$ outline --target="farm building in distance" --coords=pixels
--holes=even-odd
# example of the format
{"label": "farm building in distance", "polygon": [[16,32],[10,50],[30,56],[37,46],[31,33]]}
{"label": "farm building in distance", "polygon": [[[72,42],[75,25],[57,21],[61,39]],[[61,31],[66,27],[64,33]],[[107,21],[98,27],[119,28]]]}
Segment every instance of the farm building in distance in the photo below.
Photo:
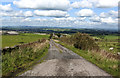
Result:
{"label": "farm building in distance", "polygon": [[45,33],[35,33],[33,34],[44,35],[48,35]]}
{"label": "farm building in distance", "polygon": [[2,35],[2,31],[0,31],[0,35]]}
{"label": "farm building in distance", "polygon": [[9,35],[18,35],[19,33],[15,31],[11,31],[7,32]]}
{"label": "farm building in distance", "polygon": [[18,35],[19,33],[15,31],[0,31],[0,35],[6,35],[4,34],[13,35]]}

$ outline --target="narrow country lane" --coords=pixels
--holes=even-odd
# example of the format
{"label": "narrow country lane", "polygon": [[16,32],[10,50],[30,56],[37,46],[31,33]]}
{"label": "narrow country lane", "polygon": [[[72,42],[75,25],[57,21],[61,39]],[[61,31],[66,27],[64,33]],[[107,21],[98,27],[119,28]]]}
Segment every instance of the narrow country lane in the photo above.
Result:
{"label": "narrow country lane", "polygon": [[50,42],[50,47],[48,53],[47,58],[43,63],[35,65],[31,70],[29,70],[19,76],[110,76],[110,75],[101,69],[99,68],[95,65],[87,61],[83,58],[76,54],[70,50],[64,47],[59,44],[55,43],[52,39]]}

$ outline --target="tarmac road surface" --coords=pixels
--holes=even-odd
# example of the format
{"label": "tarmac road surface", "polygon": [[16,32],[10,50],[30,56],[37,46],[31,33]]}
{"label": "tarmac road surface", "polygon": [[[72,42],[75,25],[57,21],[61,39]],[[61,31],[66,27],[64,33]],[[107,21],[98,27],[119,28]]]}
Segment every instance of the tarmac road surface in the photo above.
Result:
{"label": "tarmac road surface", "polygon": [[29,70],[19,76],[103,76],[107,77],[108,76],[112,76],[110,75],[95,65],[87,61],[83,58],[80,56],[76,54],[70,50],[64,47],[59,44],[55,43],[52,39],[50,42],[50,47],[48,53],[47,58],[43,63],[35,65],[31,70]]}

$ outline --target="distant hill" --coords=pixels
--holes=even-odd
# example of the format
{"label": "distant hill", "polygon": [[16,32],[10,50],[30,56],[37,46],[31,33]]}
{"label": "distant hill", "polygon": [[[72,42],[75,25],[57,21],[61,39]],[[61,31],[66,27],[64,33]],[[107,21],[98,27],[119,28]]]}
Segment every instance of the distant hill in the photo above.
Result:
{"label": "distant hill", "polygon": [[30,33],[34,32],[39,33],[37,32],[42,33],[65,33],[69,34],[78,32],[90,34],[96,35],[97,34],[101,35],[114,34],[118,34],[118,31],[116,30],[107,30],[103,29],[105,30],[101,29],[81,29],[66,27],[51,27],[43,26],[45,27],[31,26],[4,26],[3,25],[2,30],[9,31],[17,31],[26,32],[30,32]]}

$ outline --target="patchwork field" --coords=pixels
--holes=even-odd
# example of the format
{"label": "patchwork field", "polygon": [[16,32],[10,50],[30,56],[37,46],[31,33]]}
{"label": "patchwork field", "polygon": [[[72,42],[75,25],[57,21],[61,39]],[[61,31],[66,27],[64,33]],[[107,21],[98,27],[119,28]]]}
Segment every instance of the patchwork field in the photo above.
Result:
{"label": "patchwork field", "polygon": [[99,36],[94,36],[92,37],[99,40],[97,41],[96,41],[100,47],[102,49],[108,51],[106,52],[117,53],[120,47],[119,46],[118,41],[119,37],[118,39],[119,36],[115,35],[97,35]]}
{"label": "patchwork field", "polygon": [[39,39],[43,38],[48,39],[49,35],[42,35],[30,33],[23,33],[19,35],[2,35],[2,48],[6,47],[10,46],[9,47],[20,44],[32,42],[37,41]]}
{"label": "patchwork field", "polygon": [[[117,35],[100,35],[90,36],[87,34],[83,34],[79,33],[77,34],[64,35],[61,37],[57,37],[55,41],[58,43],[71,50],[82,57],[96,65],[105,71],[113,76],[117,76],[120,77],[119,72],[118,66],[119,62],[119,59],[117,54],[118,52],[119,47],[118,40],[119,39]],[[13,75],[14,72],[18,71],[18,70],[22,73],[24,69],[27,70],[30,66],[34,65],[34,63],[46,56],[48,52],[49,47],[49,43],[48,38],[50,38],[50,35],[43,35],[31,33],[21,33],[23,34],[15,35],[2,35],[2,48],[9,46],[14,46],[20,44],[28,43],[36,41],[38,41],[38,42],[23,48],[13,50],[4,54],[2,54],[3,58],[2,56],[3,61],[2,65],[3,69],[2,68],[3,74],[4,76]],[[45,38],[46,40],[46,42],[41,43],[37,40]],[[52,37],[52,38],[56,37],[56,35]],[[55,46],[58,48],[61,48],[59,47]],[[59,52],[62,53],[62,51]],[[75,42],[78,41],[77,43]],[[112,48],[111,50],[109,49]],[[42,60],[43,61],[45,58]],[[19,70],[20,69],[21,69],[23,70]],[[16,76],[16,73],[15,74]]]}
{"label": "patchwork field", "polygon": [[[43,35],[31,33],[21,33],[18,35],[2,35],[2,48],[10,46],[8,47],[10,47],[20,44],[28,43],[32,43],[33,41],[33,44],[28,45],[18,48],[20,49],[16,48],[10,51],[6,51],[4,55],[4,53],[2,53],[2,68],[3,66],[2,71],[2,75],[5,76],[11,76],[15,74],[15,75],[20,72],[24,70],[25,70],[31,66],[46,55],[48,51],[47,51],[49,47],[49,45],[48,41],[49,35]],[[45,40],[45,42],[42,42],[40,41]],[[35,43],[34,43],[35,41],[39,41]]]}

